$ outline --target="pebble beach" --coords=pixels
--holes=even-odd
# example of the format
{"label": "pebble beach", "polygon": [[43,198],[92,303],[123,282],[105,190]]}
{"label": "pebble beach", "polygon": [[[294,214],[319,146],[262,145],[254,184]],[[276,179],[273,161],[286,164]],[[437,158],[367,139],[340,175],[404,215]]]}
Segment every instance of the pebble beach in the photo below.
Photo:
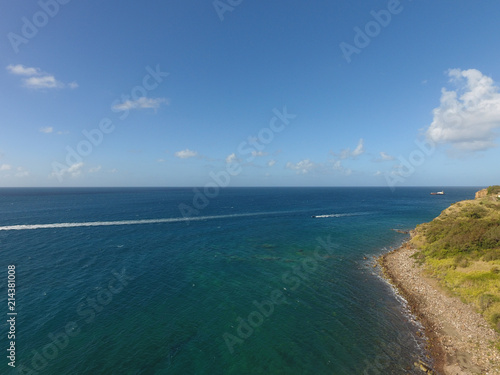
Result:
{"label": "pebble beach", "polygon": [[500,374],[500,352],[495,347],[499,340],[500,336],[495,330],[491,328],[481,315],[475,311],[473,307],[465,304],[457,297],[452,296],[440,286],[437,280],[427,275],[425,271],[425,266],[419,266],[412,256],[417,250],[406,242],[399,248],[382,256],[379,260],[386,278],[406,300],[413,313],[425,328],[425,332],[428,342],[428,349],[432,353],[434,373],[448,375],[483,374]]}

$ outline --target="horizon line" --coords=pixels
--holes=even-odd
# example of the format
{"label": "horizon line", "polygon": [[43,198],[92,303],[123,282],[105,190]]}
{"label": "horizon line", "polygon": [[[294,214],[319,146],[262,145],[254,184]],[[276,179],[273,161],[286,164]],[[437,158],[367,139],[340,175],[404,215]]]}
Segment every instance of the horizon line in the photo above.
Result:
{"label": "horizon line", "polygon": [[[123,189],[158,188],[162,189],[171,188],[183,188],[187,189],[194,188],[201,188],[205,187],[200,185],[166,186],[155,185],[149,186],[137,186],[131,185],[129,186],[11,186],[0,186],[0,189],[87,189],[85,188],[94,189],[98,188],[107,189]],[[383,188],[391,188],[386,185],[258,185],[254,186],[234,186],[218,187],[221,189],[246,188]],[[495,185],[496,184],[491,185],[417,185],[399,186],[395,188],[435,188],[439,187],[443,188],[466,187],[475,188],[484,186],[487,187]]]}

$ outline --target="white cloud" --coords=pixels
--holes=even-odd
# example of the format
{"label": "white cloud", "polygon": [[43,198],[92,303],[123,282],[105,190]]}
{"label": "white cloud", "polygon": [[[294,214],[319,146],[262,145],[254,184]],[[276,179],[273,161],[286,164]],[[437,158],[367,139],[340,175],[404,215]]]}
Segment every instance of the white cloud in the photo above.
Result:
{"label": "white cloud", "polygon": [[352,174],[352,170],[343,166],[341,160],[329,160],[325,162],[314,162],[308,159],[305,159],[297,163],[288,162],[285,167],[288,169],[295,170],[297,174],[304,174],[311,173],[328,175],[334,173],[340,173],[347,176]]}
{"label": "white cloud", "polygon": [[[358,143],[358,144],[354,150],[352,152],[350,148],[344,149],[340,152],[339,158],[342,159],[355,158],[365,152],[364,147],[364,140],[361,138]],[[337,155],[333,153],[334,157],[335,156]]]}
{"label": "white cloud", "polygon": [[40,132],[48,134],[53,132],[54,131],[53,127],[44,127],[39,129]]}
{"label": "white cloud", "polygon": [[237,157],[235,153],[231,153],[233,154],[228,155],[225,160],[227,164],[235,163],[240,161]]}
{"label": "white cloud", "polygon": [[0,171],[4,171],[11,170],[12,166],[11,168],[11,165],[6,164],[2,164],[1,166],[0,164]]}
{"label": "white cloud", "polygon": [[293,163],[289,162],[285,165],[287,169],[295,170],[299,175],[299,173],[306,174],[313,170],[316,166],[314,162],[313,162],[308,159],[305,159],[297,163]]}
{"label": "white cloud", "polygon": [[154,109],[158,109],[162,103],[168,104],[168,100],[165,98],[153,98],[141,97],[136,100],[127,100],[122,103],[114,105],[112,109],[120,111],[127,111],[133,109],[147,109],[149,108]]}
{"label": "white cloud", "polygon": [[62,169],[58,172],[54,171],[51,174],[52,177],[56,177],[61,178],[65,175],[67,174],[74,178],[80,176],[82,173],[82,169],[85,163],[81,162],[80,163],[76,163],[67,168]]}
{"label": "white cloud", "polygon": [[89,173],[95,173],[100,171],[102,167],[99,164],[99,166],[92,168],[89,169]]}
{"label": "white cloud", "polygon": [[184,149],[186,150],[179,151],[174,154],[175,156],[175,157],[183,159],[186,158],[198,157],[198,153],[195,151],[190,150],[188,149]]}
{"label": "white cloud", "polygon": [[335,171],[337,171],[342,173],[345,175],[350,175],[352,172],[352,170],[343,166],[341,161],[339,160],[333,160],[332,163],[331,168]]}
{"label": "white cloud", "polygon": [[40,75],[42,74],[39,68],[27,67],[23,66],[25,65],[17,64],[19,65],[9,65],[5,68],[11,73],[17,75],[29,76]]}
{"label": "white cloud", "polygon": [[273,160],[269,160],[267,164],[270,168],[271,167],[275,165],[276,164],[276,160],[272,159]]}
{"label": "white cloud", "polygon": [[50,175],[50,177],[56,177],[60,179],[66,175],[68,175],[71,177],[75,178],[81,175],[84,164],[83,162],[78,162],[80,163],[75,163],[70,166],[71,167],[63,168],[57,171],[55,169]]}
{"label": "white cloud", "polygon": [[387,153],[382,151],[381,153],[380,151],[380,158],[376,159],[376,161],[391,161],[395,160],[395,157],[391,155],[387,154]]}
{"label": "white cloud", "polygon": [[83,161],[79,163],[76,163],[71,166],[67,169],[67,172],[73,177],[78,177],[80,174],[81,176],[82,169],[84,165]]}
{"label": "white cloud", "polygon": [[19,64],[17,65],[9,65],[5,68],[12,74],[28,77],[29,78],[23,78],[22,80],[25,87],[33,89],[41,89],[64,88],[69,87],[70,89],[74,89],[78,87],[78,83],[74,82],[67,84],[57,80],[53,75],[43,72],[39,68],[29,67]]}
{"label": "white cloud", "polygon": [[427,137],[436,143],[449,144],[457,151],[479,151],[495,147],[494,139],[499,135],[494,131],[500,128],[500,94],[492,79],[475,69],[463,70],[454,69],[447,71],[451,81],[457,85],[457,90],[448,91],[443,88],[439,107],[433,110],[433,121],[426,132]]}
{"label": "white cloud", "polygon": [[36,77],[30,77],[23,80],[24,84],[24,86],[30,88],[34,89],[55,88],[63,88],[64,84],[63,83],[56,80],[54,76],[50,75],[44,75],[46,76]]}
{"label": "white cloud", "polygon": [[364,140],[362,139],[360,139],[356,148],[352,153],[352,156],[355,157],[360,155],[364,153]]}
{"label": "white cloud", "polygon": [[163,159],[157,159],[158,164],[159,163],[162,163],[166,161]]}

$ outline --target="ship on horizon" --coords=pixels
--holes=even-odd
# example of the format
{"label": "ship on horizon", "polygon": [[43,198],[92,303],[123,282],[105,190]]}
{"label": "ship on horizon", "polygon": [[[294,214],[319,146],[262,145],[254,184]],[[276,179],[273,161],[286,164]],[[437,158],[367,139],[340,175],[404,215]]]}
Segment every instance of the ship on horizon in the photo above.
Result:
{"label": "ship on horizon", "polygon": [[439,191],[437,192],[432,192],[429,194],[434,195],[443,195],[445,194],[444,191]]}

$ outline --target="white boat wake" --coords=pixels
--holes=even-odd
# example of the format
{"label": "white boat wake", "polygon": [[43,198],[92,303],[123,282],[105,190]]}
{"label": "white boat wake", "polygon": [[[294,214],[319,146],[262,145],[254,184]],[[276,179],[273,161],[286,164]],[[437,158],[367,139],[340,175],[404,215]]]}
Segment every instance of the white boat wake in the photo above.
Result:
{"label": "white boat wake", "polygon": [[230,214],[226,215],[206,216],[192,217],[166,218],[156,219],[131,220],[113,221],[78,222],[42,224],[15,225],[9,226],[4,226],[0,227],[0,231],[25,230],[43,229],[62,228],[88,227],[109,226],[136,225],[183,222],[190,221],[197,221],[232,218],[255,216],[270,215],[285,212],[266,212],[264,213]]}
{"label": "white boat wake", "polygon": [[[0,226],[0,231],[28,230],[45,229],[65,228],[88,227],[113,226],[134,225],[156,224],[165,223],[170,223],[211,220],[257,216],[296,213],[301,211],[275,211],[273,212],[266,212],[250,213],[204,216],[183,217],[171,218],[150,219],[134,220],[106,221],[82,222],[53,223],[45,224],[28,224],[5,226]],[[333,214],[313,215],[312,218],[325,218],[364,215],[368,213],[360,213]]]}
{"label": "white boat wake", "polygon": [[313,215],[312,218],[333,218],[342,217],[353,216],[364,215],[369,214],[366,212],[361,212],[357,213],[353,213],[337,214],[329,214]]}

